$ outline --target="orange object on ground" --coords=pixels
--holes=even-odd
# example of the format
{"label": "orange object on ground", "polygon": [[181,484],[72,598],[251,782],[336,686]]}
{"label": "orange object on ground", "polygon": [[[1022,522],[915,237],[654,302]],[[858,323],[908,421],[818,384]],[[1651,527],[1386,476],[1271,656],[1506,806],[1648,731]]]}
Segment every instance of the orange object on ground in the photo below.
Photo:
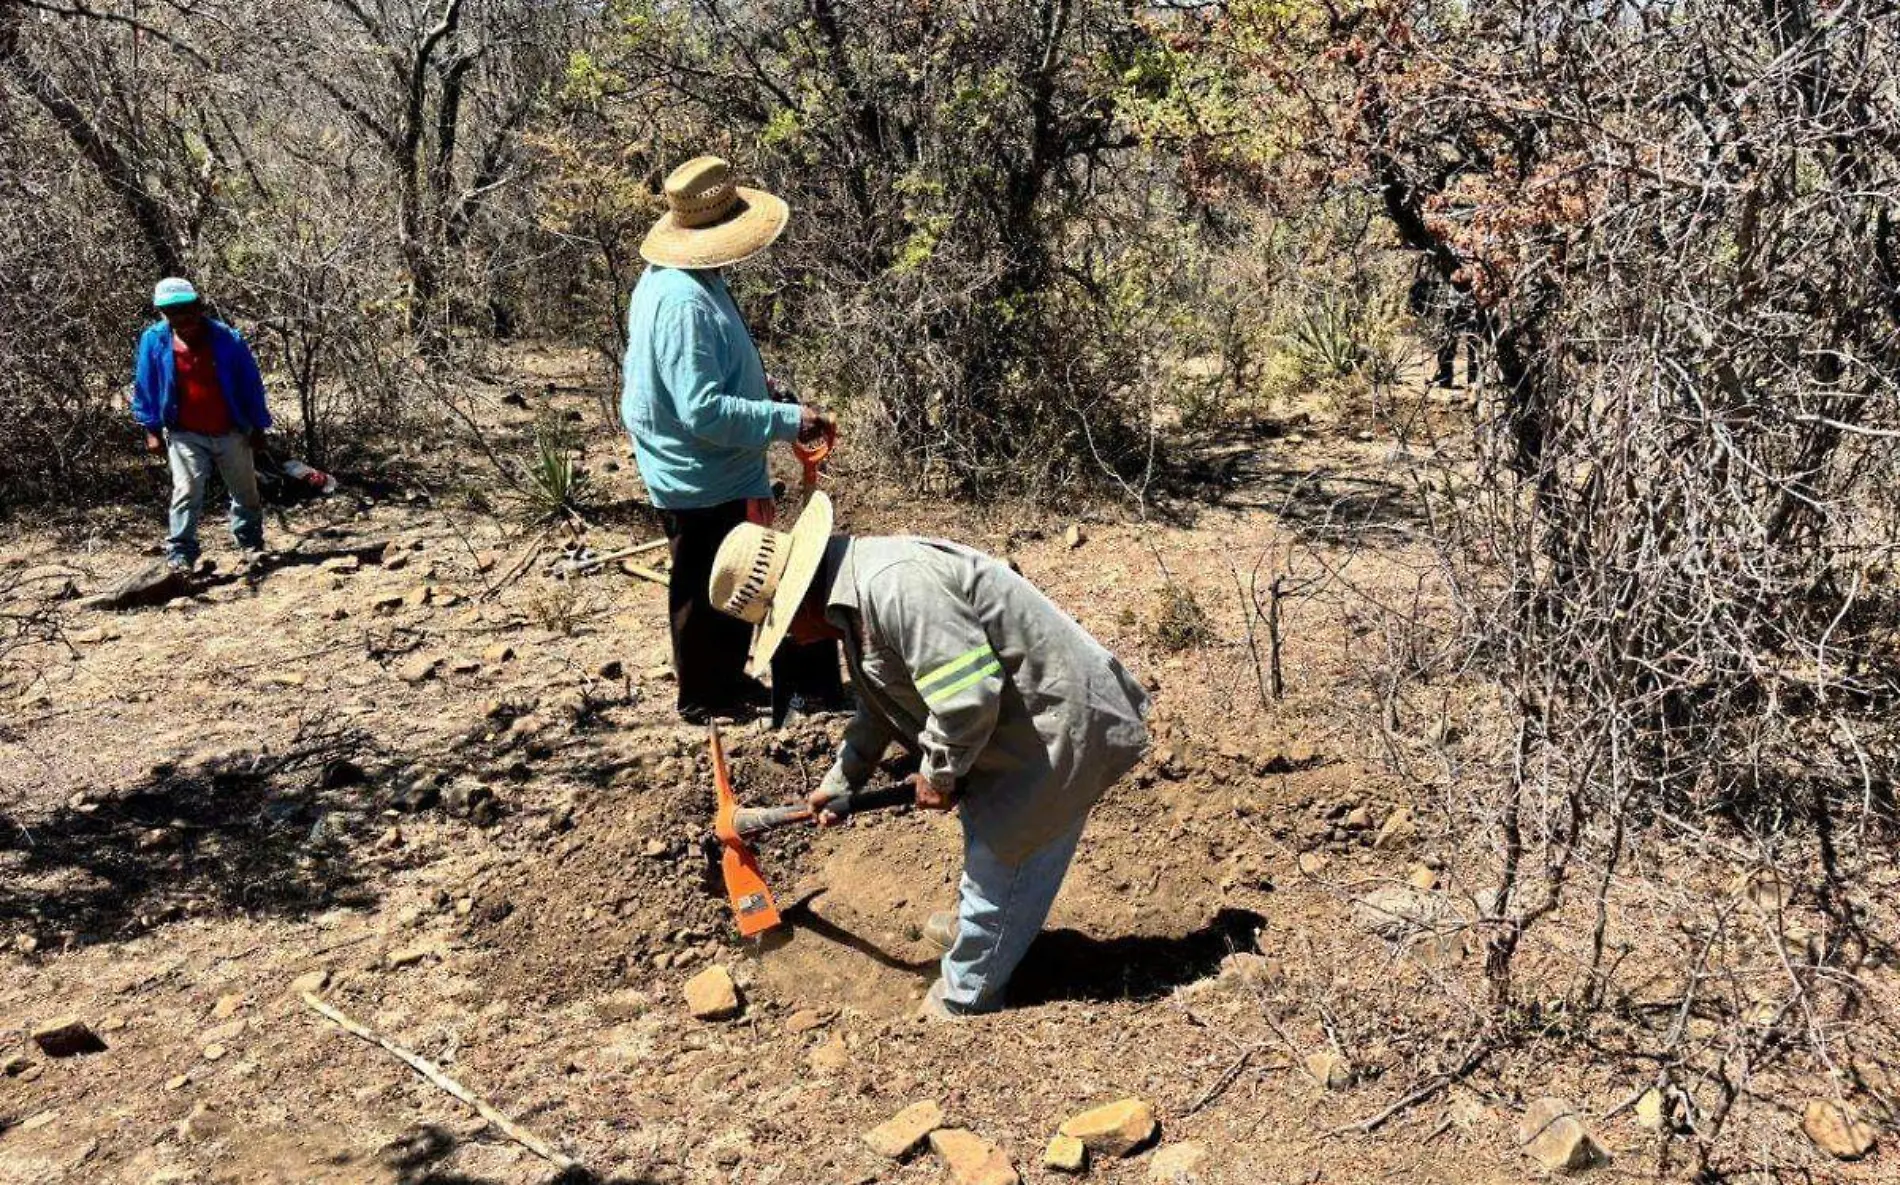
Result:
{"label": "orange object on ground", "polygon": [[733,825],[738,807],[718,729],[715,724],[710,731],[710,745],[717,802],[714,833],[721,846],[721,869],[726,892],[742,936],[749,937],[765,932],[781,924],[781,917],[752,852]]}

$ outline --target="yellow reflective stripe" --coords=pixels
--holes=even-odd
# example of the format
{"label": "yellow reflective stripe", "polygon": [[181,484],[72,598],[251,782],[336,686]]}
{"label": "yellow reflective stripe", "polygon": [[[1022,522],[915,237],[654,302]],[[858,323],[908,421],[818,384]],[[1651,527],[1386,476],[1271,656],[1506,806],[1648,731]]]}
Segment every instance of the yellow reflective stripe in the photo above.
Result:
{"label": "yellow reflective stripe", "polygon": [[1000,660],[993,660],[985,666],[947,685],[925,695],[926,703],[933,707],[944,700],[989,676],[1000,672],[1002,668]]}
{"label": "yellow reflective stripe", "polygon": [[921,694],[931,685],[964,669],[988,655],[994,655],[991,647],[985,644],[971,650],[927,673],[916,682]]}

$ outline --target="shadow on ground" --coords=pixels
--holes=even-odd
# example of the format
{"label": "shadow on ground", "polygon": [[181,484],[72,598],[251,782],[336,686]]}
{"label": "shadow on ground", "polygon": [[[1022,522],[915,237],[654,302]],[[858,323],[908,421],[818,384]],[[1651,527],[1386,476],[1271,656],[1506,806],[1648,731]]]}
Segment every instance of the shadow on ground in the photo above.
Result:
{"label": "shadow on ground", "polygon": [[252,913],[298,913],[375,900],[357,854],[378,822],[373,793],[354,761],[363,759],[369,744],[355,731],[317,728],[274,756],[228,755],[183,770],[159,765],[133,787],[66,803],[46,815],[28,818],[0,812],[0,927],[34,936],[44,947],[62,941],[80,946],[131,938],[177,918]]}
{"label": "shadow on ground", "polygon": [[1251,950],[1265,918],[1252,911],[1224,907],[1205,927],[1184,936],[1131,936],[1097,938],[1070,929],[1047,930],[1038,937],[1011,982],[1009,996],[1011,1004],[1028,1005],[1067,1000],[1098,1002],[1153,999],[1215,973],[1224,958],[1235,951]]}
{"label": "shadow on ground", "polygon": [[[441,1165],[457,1150],[458,1142],[453,1133],[434,1125],[426,1125],[398,1141],[385,1155],[385,1164],[397,1174],[396,1180],[402,1185],[501,1185],[500,1181],[444,1169]],[[559,1170],[548,1165],[545,1176],[532,1178],[539,1185],[658,1185],[654,1178],[647,1177],[604,1177],[580,1167]]]}

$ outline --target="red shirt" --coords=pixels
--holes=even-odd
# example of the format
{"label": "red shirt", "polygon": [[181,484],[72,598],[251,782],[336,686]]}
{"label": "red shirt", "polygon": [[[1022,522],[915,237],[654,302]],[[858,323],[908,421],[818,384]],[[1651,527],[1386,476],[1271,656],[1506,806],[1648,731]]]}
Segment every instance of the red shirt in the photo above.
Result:
{"label": "red shirt", "polygon": [[233,423],[216,366],[209,338],[193,347],[182,334],[174,333],[174,364],[178,406],[176,425],[181,430],[219,437],[233,430]]}

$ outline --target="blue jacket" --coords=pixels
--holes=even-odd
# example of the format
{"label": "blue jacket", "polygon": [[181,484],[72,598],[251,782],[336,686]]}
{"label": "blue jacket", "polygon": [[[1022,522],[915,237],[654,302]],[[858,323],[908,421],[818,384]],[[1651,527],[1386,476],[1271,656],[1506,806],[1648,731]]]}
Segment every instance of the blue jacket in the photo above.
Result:
{"label": "blue jacket", "polygon": [[724,283],[717,273],[653,266],[641,276],[630,301],[620,414],[634,444],[636,461],[654,504],[663,509],[696,509],[771,494],[765,456],[770,442],[796,438],[801,414],[797,405],[774,403],[767,392],[763,362]]}
{"label": "blue jacket", "polygon": [[[246,432],[267,429],[272,425],[261,377],[252,352],[235,329],[217,320],[208,319],[213,358],[235,430]],[[162,320],[146,329],[136,351],[132,415],[148,432],[175,426],[178,410],[172,328]]]}

